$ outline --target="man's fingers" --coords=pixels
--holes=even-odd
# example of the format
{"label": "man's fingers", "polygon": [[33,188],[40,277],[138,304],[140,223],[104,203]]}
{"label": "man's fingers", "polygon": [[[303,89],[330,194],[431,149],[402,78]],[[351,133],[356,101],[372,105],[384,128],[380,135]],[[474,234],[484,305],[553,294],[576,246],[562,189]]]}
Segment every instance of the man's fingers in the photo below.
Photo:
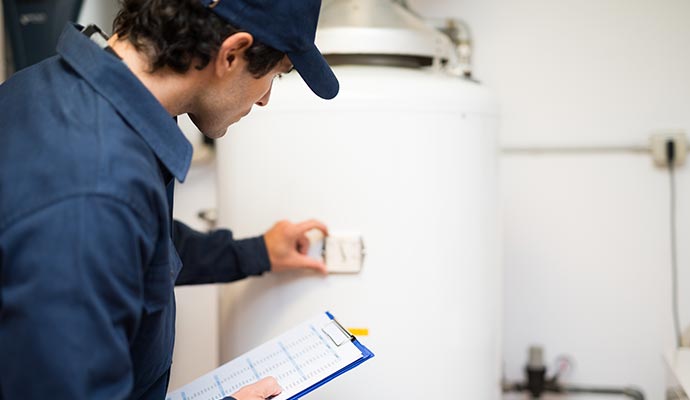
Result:
{"label": "man's fingers", "polygon": [[259,399],[263,400],[271,398],[281,393],[282,389],[274,377],[266,377],[252,384],[243,387],[231,396],[239,400],[255,400]]}
{"label": "man's fingers", "polygon": [[274,377],[267,377],[258,381],[257,383],[260,387],[260,390],[263,398],[268,398],[280,394],[282,391],[282,389]]}
{"label": "man's fingers", "polygon": [[317,229],[321,231],[325,235],[323,236],[328,236],[328,230],[325,224],[320,221],[313,219],[301,222],[296,225],[298,232],[301,235],[312,229]]}

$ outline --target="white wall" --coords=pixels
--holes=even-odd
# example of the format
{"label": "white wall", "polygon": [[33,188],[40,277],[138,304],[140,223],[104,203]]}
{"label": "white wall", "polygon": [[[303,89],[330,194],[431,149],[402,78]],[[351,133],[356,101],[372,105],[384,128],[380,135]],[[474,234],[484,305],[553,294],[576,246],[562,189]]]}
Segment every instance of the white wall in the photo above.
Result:
{"label": "white wall", "polygon": [[650,130],[662,128],[690,126],[690,91],[688,87],[690,55],[686,50],[690,44],[690,27],[687,22],[690,5],[687,0],[604,0],[566,1],[524,0],[517,2],[494,0],[412,0],[411,5],[425,15],[461,17],[469,23],[473,31],[476,45],[475,64],[477,77],[495,91],[502,103],[504,127],[501,138],[505,145],[546,144],[584,144],[634,143],[645,141]]}
{"label": "white wall", "polygon": [[78,22],[83,25],[94,24],[98,25],[104,32],[109,33],[112,31],[112,22],[119,8],[118,0],[84,0]]}
{"label": "white wall", "polygon": [[[547,361],[564,352],[575,358],[576,366],[568,381],[583,384],[640,385],[651,400],[662,400],[664,391],[663,351],[672,341],[670,285],[669,200],[668,175],[653,168],[648,155],[605,153],[595,154],[504,155],[502,165],[505,275],[504,322],[504,354],[506,375],[510,379],[521,379],[528,345],[545,345]],[[504,148],[539,146],[644,146],[649,134],[658,129],[681,128],[690,133],[690,26],[690,2],[683,0],[644,1],[640,0],[568,1],[525,0],[517,2],[494,0],[414,0],[409,3],[424,15],[436,17],[453,16],[467,20],[475,35],[475,75],[496,93],[502,105],[502,143]],[[686,327],[690,322],[690,210],[690,179],[687,166],[678,172],[679,250],[682,319]]]}

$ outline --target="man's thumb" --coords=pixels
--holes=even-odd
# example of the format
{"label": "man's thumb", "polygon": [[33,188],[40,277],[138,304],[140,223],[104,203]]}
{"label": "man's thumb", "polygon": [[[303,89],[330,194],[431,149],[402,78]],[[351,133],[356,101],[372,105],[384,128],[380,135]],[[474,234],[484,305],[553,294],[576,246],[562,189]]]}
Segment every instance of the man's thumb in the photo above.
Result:
{"label": "man's thumb", "polygon": [[299,262],[301,266],[320,272],[324,274],[327,273],[327,268],[324,262],[320,261],[308,256],[301,255],[297,261]]}

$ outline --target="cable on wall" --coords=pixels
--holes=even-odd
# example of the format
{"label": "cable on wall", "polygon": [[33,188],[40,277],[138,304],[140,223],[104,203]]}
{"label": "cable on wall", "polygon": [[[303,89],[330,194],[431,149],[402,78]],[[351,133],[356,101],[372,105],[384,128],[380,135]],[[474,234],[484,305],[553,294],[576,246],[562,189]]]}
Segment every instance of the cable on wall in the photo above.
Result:
{"label": "cable on wall", "polygon": [[504,154],[527,154],[531,155],[552,154],[598,154],[621,153],[650,153],[650,146],[564,146],[562,147],[502,147],[500,151]]}
{"label": "cable on wall", "polygon": [[669,173],[670,191],[670,225],[671,253],[672,309],[676,346],[680,348],[682,337],[679,314],[678,293],[678,281],[677,276],[678,272],[677,263],[676,203],[675,170],[674,166],[675,162],[675,144],[672,140],[666,141],[666,155]]}

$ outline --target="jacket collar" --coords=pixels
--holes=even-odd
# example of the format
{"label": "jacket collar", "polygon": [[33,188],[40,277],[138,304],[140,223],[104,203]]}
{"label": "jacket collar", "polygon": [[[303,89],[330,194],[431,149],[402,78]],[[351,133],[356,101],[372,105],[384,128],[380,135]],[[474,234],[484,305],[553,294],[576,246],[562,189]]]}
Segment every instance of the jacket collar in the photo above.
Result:
{"label": "jacket collar", "polygon": [[58,43],[57,52],[79,75],[115,108],[123,119],[140,135],[167,169],[180,181],[184,181],[190,166],[192,157],[192,147],[172,117],[159,102],[124,63],[106,52],[90,39],[81,33],[77,26],[68,24],[64,29]]}

